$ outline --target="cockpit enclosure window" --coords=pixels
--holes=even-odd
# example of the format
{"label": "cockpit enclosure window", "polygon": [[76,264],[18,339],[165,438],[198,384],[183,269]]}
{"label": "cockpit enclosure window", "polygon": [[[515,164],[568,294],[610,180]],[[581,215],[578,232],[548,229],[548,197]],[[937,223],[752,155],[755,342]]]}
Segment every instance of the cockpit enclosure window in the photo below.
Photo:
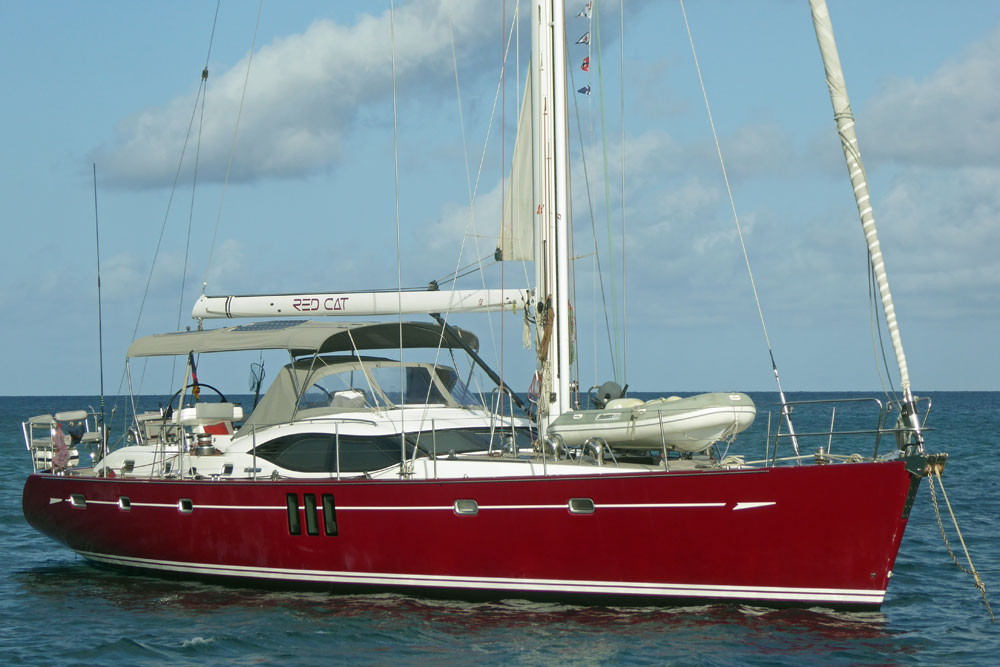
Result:
{"label": "cockpit enclosure window", "polygon": [[418,438],[417,443],[420,450],[434,453],[442,457],[451,453],[462,454],[487,451],[491,449],[495,451],[503,451],[504,447],[508,445],[509,439],[513,436],[518,449],[531,448],[531,439],[527,429],[521,428],[517,429],[512,433],[511,428],[496,429],[492,432],[487,428],[439,430],[435,433],[430,431],[410,434],[410,437]]}
{"label": "cockpit enclosure window", "polygon": [[449,403],[430,373],[430,368],[422,365],[404,365],[402,374],[398,364],[390,365],[377,365],[367,369],[374,383],[378,385],[382,392],[389,401],[396,405],[445,405]]}
{"label": "cockpit enclosure window", "polygon": [[355,409],[363,409],[375,407],[375,403],[363,372],[358,368],[322,375],[306,388],[298,402],[298,409],[327,408],[350,410]]}
{"label": "cockpit enclosure window", "polygon": [[482,401],[472,392],[462,380],[458,373],[453,368],[445,366],[437,366],[436,371],[437,377],[456,401],[462,405],[474,407],[482,405]]}

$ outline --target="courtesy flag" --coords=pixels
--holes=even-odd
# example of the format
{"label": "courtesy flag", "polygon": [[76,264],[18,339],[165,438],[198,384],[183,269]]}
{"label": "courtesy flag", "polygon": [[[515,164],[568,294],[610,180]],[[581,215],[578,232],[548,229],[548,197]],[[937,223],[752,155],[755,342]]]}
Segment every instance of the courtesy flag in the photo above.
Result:
{"label": "courtesy flag", "polygon": [[193,388],[192,392],[196,403],[199,400],[200,392],[199,384],[196,373],[196,367],[193,355],[193,352],[189,352],[189,362],[191,369],[191,375]]}

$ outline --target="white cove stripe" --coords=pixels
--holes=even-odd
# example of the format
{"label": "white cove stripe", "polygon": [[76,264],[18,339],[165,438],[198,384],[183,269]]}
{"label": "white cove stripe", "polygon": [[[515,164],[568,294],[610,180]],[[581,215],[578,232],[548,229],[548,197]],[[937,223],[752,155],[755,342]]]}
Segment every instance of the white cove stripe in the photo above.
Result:
{"label": "white cove stripe", "polygon": [[[724,508],[728,504],[724,502],[698,502],[694,503],[595,503],[595,509],[669,509],[692,508]],[[454,505],[403,506],[336,506],[337,511],[454,511]],[[287,506],[192,504],[192,510],[270,510],[285,511]],[[479,505],[478,510],[526,510],[549,509],[568,509],[568,502],[563,504],[513,505]],[[177,503],[160,503],[132,501],[129,506],[134,509],[143,507],[177,509]],[[733,506],[733,511],[775,505],[774,501],[767,502],[738,502]],[[87,499],[86,504],[118,506],[118,501],[93,500]],[[50,498],[50,503],[70,502],[70,499]],[[300,510],[305,508],[300,505]]]}
{"label": "white cove stripe", "polygon": [[[712,503],[645,503],[595,504],[595,509],[638,508],[686,508],[725,507],[726,503],[722,502]],[[441,506],[337,506],[337,511],[370,511],[441,510],[454,511],[454,505],[443,505]],[[560,509],[564,510],[568,508],[568,503],[560,504],[530,505],[478,505],[480,511],[501,509],[502,510]]]}
{"label": "white cove stripe", "polygon": [[195,574],[337,584],[428,587],[437,588],[495,590],[613,595],[623,595],[780,601],[841,603],[879,605],[884,600],[885,590],[868,589],[805,588],[633,582],[583,580],[533,579],[329,571],[190,563],[109,555],[83,551],[77,551],[82,556],[91,560],[116,565]]}
{"label": "white cove stripe", "polygon": [[762,507],[772,506],[777,503],[774,501],[769,501],[765,502],[741,502],[737,503],[733,510],[733,511],[757,508]]}

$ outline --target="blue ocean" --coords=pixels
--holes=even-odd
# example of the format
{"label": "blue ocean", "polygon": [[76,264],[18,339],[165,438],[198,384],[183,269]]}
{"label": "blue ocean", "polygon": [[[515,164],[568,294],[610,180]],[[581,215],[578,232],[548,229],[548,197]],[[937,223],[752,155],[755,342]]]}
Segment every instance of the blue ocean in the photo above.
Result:
{"label": "blue ocean", "polygon": [[[30,468],[19,423],[31,415],[98,405],[96,397],[0,397],[0,461],[9,474],[0,478],[0,558],[7,564],[0,573],[0,657],[7,664],[85,665],[243,664],[270,665],[435,663],[440,664],[628,664],[767,665],[904,663],[994,665],[1000,652],[1000,624],[993,623],[971,577],[957,568],[943,543],[926,480],[921,486],[881,612],[837,612],[821,608],[780,610],[731,604],[675,608],[590,607],[509,599],[490,602],[449,601],[394,594],[350,595],[259,590],[126,574],[96,567],[28,527],[20,510],[21,488]],[[1000,392],[929,392],[933,404],[928,425],[928,450],[951,453],[943,481],[964,537],[996,611],[1000,615],[1000,552],[996,519],[1000,509],[1000,482],[989,464],[1000,429]],[[753,393],[759,417],[730,453],[747,453],[748,460],[763,455],[768,425],[776,428],[775,393]],[[939,493],[948,539],[963,564],[964,556]],[[789,394],[789,400],[859,397],[870,394],[807,394]],[[838,427],[849,427],[850,414],[841,414]],[[809,453],[825,442],[809,444]]]}

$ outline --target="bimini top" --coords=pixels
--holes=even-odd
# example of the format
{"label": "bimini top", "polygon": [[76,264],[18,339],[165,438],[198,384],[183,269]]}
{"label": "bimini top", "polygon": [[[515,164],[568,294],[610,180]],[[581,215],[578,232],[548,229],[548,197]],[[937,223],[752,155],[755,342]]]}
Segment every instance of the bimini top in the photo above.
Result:
{"label": "bimini top", "polygon": [[326,322],[303,320],[267,321],[209,330],[157,334],[137,339],[129,347],[126,357],[169,356],[196,353],[272,349],[286,349],[294,356],[318,353],[351,352],[358,350],[399,349],[401,328],[404,348],[460,348],[464,344],[478,352],[478,338],[471,332],[453,327],[444,332],[439,324],[428,322],[378,322],[358,323]]}

